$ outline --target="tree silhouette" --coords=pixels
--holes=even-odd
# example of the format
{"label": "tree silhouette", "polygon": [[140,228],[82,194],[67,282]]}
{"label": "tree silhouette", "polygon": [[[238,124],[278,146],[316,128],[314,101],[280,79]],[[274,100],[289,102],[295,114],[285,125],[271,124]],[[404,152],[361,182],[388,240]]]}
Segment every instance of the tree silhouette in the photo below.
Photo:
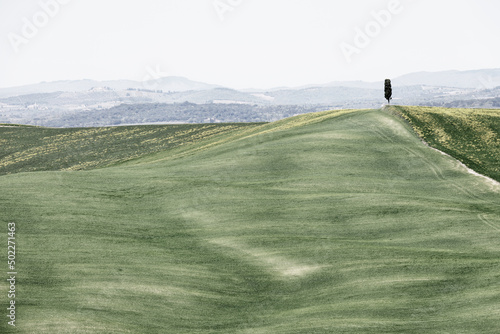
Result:
{"label": "tree silhouette", "polygon": [[388,102],[389,105],[392,98],[392,90],[391,81],[390,79],[386,79],[385,82],[385,98]]}

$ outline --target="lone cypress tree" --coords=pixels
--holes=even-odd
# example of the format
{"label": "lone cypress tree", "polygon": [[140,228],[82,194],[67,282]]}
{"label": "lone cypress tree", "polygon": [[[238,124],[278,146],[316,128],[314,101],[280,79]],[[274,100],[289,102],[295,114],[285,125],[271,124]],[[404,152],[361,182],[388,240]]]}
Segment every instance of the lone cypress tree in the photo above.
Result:
{"label": "lone cypress tree", "polygon": [[389,105],[392,98],[392,90],[391,81],[390,79],[386,79],[385,82],[385,98],[388,102]]}

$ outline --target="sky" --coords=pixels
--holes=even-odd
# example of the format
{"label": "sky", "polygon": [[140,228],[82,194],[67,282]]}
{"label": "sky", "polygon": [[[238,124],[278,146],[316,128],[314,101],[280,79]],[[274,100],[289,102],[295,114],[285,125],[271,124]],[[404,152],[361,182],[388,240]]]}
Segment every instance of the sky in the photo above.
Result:
{"label": "sky", "polygon": [[0,0],[0,87],[9,87],[48,81],[89,79],[100,80],[127,79],[141,81],[167,76],[181,76],[194,80],[238,89],[251,88],[293,87],[337,81],[377,81],[419,71],[468,70],[500,67],[500,19],[500,1],[496,0],[21,0]]}

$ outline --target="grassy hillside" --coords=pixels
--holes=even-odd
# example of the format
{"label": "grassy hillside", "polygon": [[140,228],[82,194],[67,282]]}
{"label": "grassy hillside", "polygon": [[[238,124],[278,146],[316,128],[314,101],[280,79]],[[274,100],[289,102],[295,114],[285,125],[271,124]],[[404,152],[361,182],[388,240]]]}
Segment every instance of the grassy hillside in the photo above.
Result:
{"label": "grassy hillside", "polygon": [[411,107],[392,107],[392,109],[403,116],[412,126],[422,139],[434,147],[455,157],[477,172],[500,181],[500,109],[457,109],[422,107]]}
{"label": "grassy hillside", "polygon": [[[500,326],[500,211],[499,185],[469,173],[454,160],[426,147],[402,119],[380,110],[313,113],[228,134],[219,138],[149,155],[118,166],[87,171],[22,173],[0,176],[0,201],[2,205],[0,243],[6,245],[7,222],[17,223],[17,329],[11,330],[4,319],[0,324],[0,332],[40,333],[497,333]],[[3,279],[0,295],[6,296],[8,288]],[[2,309],[6,309],[5,297],[1,297]]]}
{"label": "grassy hillside", "polygon": [[26,126],[4,125],[0,127],[0,175],[20,172],[35,171],[66,170],[85,170],[98,168],[147,155],[155,152],[168,150],[195,142],[201,139],[209,140],[227,133],[243,129],[250,129],[260,124],[250,123],[239,123],[237,124],[202,124],[134,126],[91,128],[45,128]]}

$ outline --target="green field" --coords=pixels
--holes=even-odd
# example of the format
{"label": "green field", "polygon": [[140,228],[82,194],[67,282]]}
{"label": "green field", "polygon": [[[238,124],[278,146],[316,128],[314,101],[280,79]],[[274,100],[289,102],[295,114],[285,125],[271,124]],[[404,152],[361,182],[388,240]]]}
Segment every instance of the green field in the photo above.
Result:
{"label": "green field", "polygon": [[430,107],[390,107],[395,112],[403,116],[411,125],[423,140],[432,146],[458,159],[474,170],[500,182],[500,111],[496,109],[457,109]]}
{"label": "green field", "polygon": [[22,172],[65,170],[86,170],[105,167],[161,151],[169,150],[181,146],[188,145],[201,139],[212,140],[238,129],[250,129],[260,124],[256,123],[240,123],[238,124],[193,124],[171,125],[154,125],[90,128],[46,128],[27,126],[0,124],[0,175]]}
{"label": "green field", "polygon": [[[1,227],[0,242],[7,249],[7,222],[16,223],[16,329],[7,325],[7,282],[1,283],[1,333],[426,333],[498,333],[500,322],[500,184],[471,173],[457,161],[427,147],[404,119],[386,110],[357,110],[307,114],[273,123],[228,129],[205,139],[201,138],[125,162],[125,153],[112,161],[113,167],[84,171],[45,171],[21,173],[14,167],[0,178]],[[5,258],[3,276],[8,271]]]}

